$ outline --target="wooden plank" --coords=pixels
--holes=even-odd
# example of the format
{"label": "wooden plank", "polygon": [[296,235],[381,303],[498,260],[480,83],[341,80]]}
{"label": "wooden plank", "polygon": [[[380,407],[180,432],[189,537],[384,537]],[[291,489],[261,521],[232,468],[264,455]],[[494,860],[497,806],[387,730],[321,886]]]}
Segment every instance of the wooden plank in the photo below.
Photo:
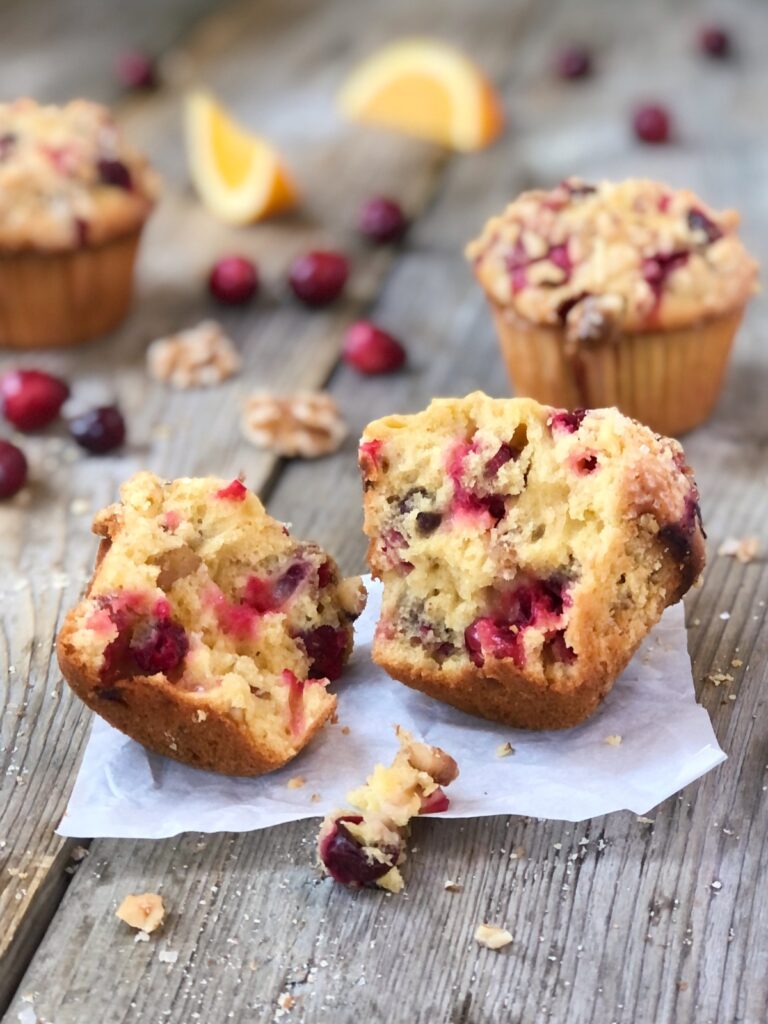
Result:
{"label": "wooden plank", "polygon": [[[697,691],[731,760],[653,812],[650,824],[623,813],[577,825],[512,818],[417,824],[407,898],[342,891],[311,871],[313,824],[301,823],[246,836],[192,836],[156,843],[98,841],[69,889],[7,1015],[14,1022],[27,994],[40,1017],[62,1024],[86,1019],[203,1021],[246,1017],[320,1021],[353,1015],[373,1021],[480,1022],[545,1020],[647,1022],[761,1021],[766,1018],[766,912],[758,895],[766,857],[765,729],[761,688],[768,659],[764,626],[768,574],[764,560],[745,567],[713,555],[725,535],[762,534],[768,409],[758,391],[767,366],[759,345],[760,297],[739,342],[734,369],[716,419],[686,442],[701,482],[713,557],[704,587],[687,603]],[[630,67],[620,70],[606,53],[603,79],[562,99],[545,77],[553,7],[535,4],[526,23],[503,20],[491,3],[478,14],[441,3],[441,29],[483,52],[492,70],[503,68],[516,132],[490,154],[449,164],[437,200],[419,225],[374,310],[376,318],[409,341],[413,368],[400,376],[362,382],[342,368],[331,383],[355,430],[373,415],[421,407],[433,393],[457,393],[478,386],[503,394],[504,383],[488,317],[457,250],[485,216],[528,180],[554,180],[575,169],[594,176],[639,170],[695,185],[711,198],[738,199],[750,217],[747,233],[758,255],[765,254],[766,214],[755,185],[738,178],[741,162],[765,163],[755,104],[744,102],[741,126],[727,123],[733,85],[717,93],[679,54],[694,29],[689,9],[664,9],[662,36],[659,5],[618,6],[591,1],[591,16],[558,10],[563,37],[588,23],[604,47],[619,46]],[[359,489],[351,445],[335,457],[315,465],[292,464],[272,487],[270,508],[336,551],[349,569],[360,566]],[[721,126],[716,140],[658,153],[629,150],[617,110],[646,80],[642,60],[659,48],[659,90],[678,96],[694,127],[706,118]],[[122,894],[143,889],[163,891],[172,913],[161,939],[136,945],[112,914]],[[482,919],[507,925],[516,940],[499,955],[475,946],[471,932]],[[746,51],[765,29],[765,15],[745,6],[737,11]],[[376,32],[402,26],[406,8],[392,4]],[[718,669],[735,675],[731,688],[716,687],[704,677]],[[278,998],[288,992],[298,1001],[290,1016],[278,1014]],[[761,73],[747,64],[738,90],[745,93]],[[355,32],[357,16],[344,9],[343,39]],[[162,456],[172,470],[184,456],[181,444]],[[174,965],[160,963],[157,952],[166,946],[180,954]],[[442,879],[459,877],[463,892],[445,893]]]}

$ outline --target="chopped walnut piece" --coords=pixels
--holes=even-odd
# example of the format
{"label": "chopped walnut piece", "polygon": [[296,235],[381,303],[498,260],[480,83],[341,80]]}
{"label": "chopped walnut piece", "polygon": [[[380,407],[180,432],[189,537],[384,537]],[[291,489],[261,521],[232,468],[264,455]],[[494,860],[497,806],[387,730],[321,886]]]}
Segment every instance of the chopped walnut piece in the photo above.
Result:
{"label": "chopped walnut piece", "polygon": [[619,746],[622,742],[622,736],[617,734],[613,734],[605,737],[603,742],[608,745],[613,746]]}
{"label": "chopped walnut piece", "polygon": [[295,1005],[295,999],[288,993],[283,993],[278,998],[278,1004],[281,1010],[290,1011]]}
{"label": "chopped walnut piece", "polygon": [[477,927],[474,937],[479,944],[493,950],[497,950],[507,945],[513,941],[511,933],[505,929],[492,925],[482,924]]}
{"label": "chopped walnut piece", "polygon": [[305,778],[301,776],[297,776],[289,779],[287,783],[287,788],[292,789],[297,789],[303,787],[306,783]]}
{"label": "chopped walnut piece", "polygon": [[463,886],[458,882],[450,879],[446,879],[443,885],[444,890],[451,892],[460,892],[463,890]]}
{"label": "chopped walnut piece", "polygon": [[741,539],[733,538],[728,538],[722,543],[718,549],[718,555],[734,557],[742,564],[747,564],[759,556],[760,548],[760,543],[758,537],[746,537]]}
{"label": "chopped walnut piece", "polygon": [[134,894],[126,896],[116,911],[116,916],[130,926],[147,933],[154,931],[163,921],[165,914],[164,904],[161,896],[153,893]]}
{"label": "chopped walnut piece", "polygon": [[267,393],[255,393],[245,400],[241,420],[241,429],[245,438],[258,447],[270,450],[281,456],[313,458],[328,454],[338,449],[347,434],[347,428],[332,397],[328,393],[298,392],[290,395],[278,396]]}
{"label": "chopped walnut piece", "polygon": [[147,367],[149,375],[178,389],[185,389],[215,385],[237,373],[242,365],[238,351],[217,322],[206,320],[194,327],[154,341],[147,350]]}
{"label": "chopped walnut piece", "polygon": [[496,748],[496,756],[501,758],[509,756],[515,753],[515,751],[511,744],[507,741]]}
{"label": "chopped walnut piece", "polygon": [[[455,780],[458,775],[458,767],[455,760],[439,747],[434,747],[424,743],[408,739],[403,741],[408,763],[418,771],[424,772],[432,777],[439,786],[446,786]],[[398,726],[395,731],[399,739],[407,734]]]}

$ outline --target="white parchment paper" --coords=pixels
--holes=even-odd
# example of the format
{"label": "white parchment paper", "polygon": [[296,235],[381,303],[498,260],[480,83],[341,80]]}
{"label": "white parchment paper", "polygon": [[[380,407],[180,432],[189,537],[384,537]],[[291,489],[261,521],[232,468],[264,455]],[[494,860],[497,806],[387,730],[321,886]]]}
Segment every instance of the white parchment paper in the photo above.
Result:
{"label": "white parchment paper", "polygon": [[[361,783],[376,762],[390,762],[398,746],[391,727],[398,722],[423,740],[446,749],[459,763],[460,776],[450,788],[451,807],[442,818],[510,814],[577,821],[625,808],[641,815],[724,760],[705,710],[696,704],[681,604],[667,610],[596,714],[584,724],[564,732],[528,733],[468,716],[394,682],[370,660],[370,646],[380,603],[380,585],[367,579],[369,604],[356,625],[356,651],[342,681],[334,685],[339,696],[338,723],[325,728],[305,752],[282,770],[257,779],[228,778],[194,769],[150,753],[96,717],[69,804],[58,831],[63,836],[157,838],[184,832],[247,831],[314,816],[346,805],[345,792]],[[495,751],[506,740],[514,747],[514,754],[500,758]],[[301,788],[287,788],[288,780],[300,776],[306,781]]]}

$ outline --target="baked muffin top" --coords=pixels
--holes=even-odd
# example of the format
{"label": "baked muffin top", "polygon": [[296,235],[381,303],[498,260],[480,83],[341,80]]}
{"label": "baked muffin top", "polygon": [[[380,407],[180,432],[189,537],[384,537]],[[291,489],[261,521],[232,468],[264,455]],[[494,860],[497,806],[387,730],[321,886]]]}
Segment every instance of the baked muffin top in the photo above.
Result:
{"label": "baked muffin top", "polygon": [[126,143],[109,110],[99,104],[78,99],[61,106],[42,106],[33,100],[25,98],[0,105],[0,249],[10,250],[29,249],[55,251],[103,243],[138,228],[148,216],[158,191],[158,179],[143,156]]}
{"label": "baked muffin top", "polygon": [[634,330],[683,327],[738,309],[755,289],[757,266],[736,234],[740,216],[734,210],[715,212],[688,189],[675,190],[659,182],[637,179],[593,185],[571,178],[549,191],[539,190],[524,192],[499,216],[489,220],[479,238],[468,245],[466,253],[490,299],[534,324],[561,325],[577,341],[600,340],[615,329]]}

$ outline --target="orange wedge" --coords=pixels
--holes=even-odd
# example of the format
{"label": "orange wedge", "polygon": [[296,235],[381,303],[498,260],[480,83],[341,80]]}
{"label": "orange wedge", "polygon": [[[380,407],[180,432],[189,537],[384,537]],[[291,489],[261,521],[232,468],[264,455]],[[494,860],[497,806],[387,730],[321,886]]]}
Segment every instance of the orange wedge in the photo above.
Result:
{"label": "orange wedge", "polygon": [[460,52],[441,42],[423,39],[398,41],[383,48],[364,61],[349,77],[339,96],[339,104],[343,113],[351,119],[379,124],[440,143],[456,150],[469,151],[484,147],[497,137],[504,125],[500,101],[494,89],[478,68]]}
{"label": "orange wedge", "polygon": [[202,200],[211,211],[225,221],[236,224],[251,223],[296,205],[298,196],[294,183],[276,151],[267,141],[245,132],[209,94],[197,91],[188,97],[186,103],[186,129],[188,158],[192,179]]}

